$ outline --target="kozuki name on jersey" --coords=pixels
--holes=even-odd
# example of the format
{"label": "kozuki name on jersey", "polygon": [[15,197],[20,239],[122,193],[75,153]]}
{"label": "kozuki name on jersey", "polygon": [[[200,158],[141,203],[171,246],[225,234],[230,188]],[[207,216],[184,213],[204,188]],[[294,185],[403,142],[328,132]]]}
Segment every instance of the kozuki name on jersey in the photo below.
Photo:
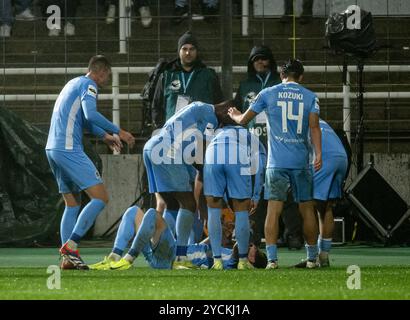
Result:
{"label": "kozuki name on jersey", "polygon": [[309,122],[309,113],[315,113],[319,114],[319,100],[313,92],[294,82],[285,82],[262,90],[250,106],[251,110],[257,113],[264,111],[266,112],[268,133],[268,168],[280,168],[299,169],[308,168],[309,154],[309,144],[308,140]]}

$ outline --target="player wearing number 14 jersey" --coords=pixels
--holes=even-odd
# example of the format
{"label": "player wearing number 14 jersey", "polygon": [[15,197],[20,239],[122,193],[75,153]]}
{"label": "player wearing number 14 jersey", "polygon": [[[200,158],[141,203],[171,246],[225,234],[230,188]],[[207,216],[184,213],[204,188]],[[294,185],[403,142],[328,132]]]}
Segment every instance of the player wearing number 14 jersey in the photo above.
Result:
{"label": "player wearing number 14 jersey", "polygon": [[309,157],[308,138],[309,132],[316,154],[314,166],[317,171],[321,166],[321,133],[319,125],[319,104],[318,99],[314,93],[299,84],[303,78],[304,68],[300,60],[290,60],[282,66],[281,77],[282,83],[272,87],[262,90],[244,114],[234,108],[230,109],[229,113],[233,120],[240,124],[246,124],[262,111],[266,112],[268,124],[267,128],[268,134],[268,160],[265,183],[265,197],[268,201],[268,210],[265,225],[265,236],[268,259],[268,269],[276,269],[278,265],[277,251],[278,225],[279,217],[283,209],[283,205],[287,198],[287,192],[290,185],[295,202],[299,203],[299,208],[304,221],[304,232],[308,257],[307,267],[314,268],[317,254],[317,242],[318,228],[315,216],[312,199],[313,195],[312,175],[309,169]]}

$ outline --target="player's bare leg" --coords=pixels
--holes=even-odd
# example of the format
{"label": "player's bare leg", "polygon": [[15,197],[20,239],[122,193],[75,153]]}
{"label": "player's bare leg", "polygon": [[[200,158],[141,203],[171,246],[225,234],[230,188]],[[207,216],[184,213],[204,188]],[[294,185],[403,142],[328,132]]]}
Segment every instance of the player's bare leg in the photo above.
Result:
{"label": "player's bare leg", "polygon": [[334,226],[333,205],[333,201],[328,201],[323,203],[321,210],[318,210],[319,222],[319,227],[320,233],[318,242],[319,250],[319,263],[321,267],[329,267],[329,252],[331,248]]}
{"label": "player's bare leg", "polygon": [[314,268],[316,266],[316,262],[318,251],[317,246],[318,232],[319,234],[318,226],[317,217],[315,213],[314,205],[314,201],[307,201],[299,203],[299,210],[303,220],[303,228],[304,236],[306,243],[307,254],[308,258],[306,267],[310,268]]}

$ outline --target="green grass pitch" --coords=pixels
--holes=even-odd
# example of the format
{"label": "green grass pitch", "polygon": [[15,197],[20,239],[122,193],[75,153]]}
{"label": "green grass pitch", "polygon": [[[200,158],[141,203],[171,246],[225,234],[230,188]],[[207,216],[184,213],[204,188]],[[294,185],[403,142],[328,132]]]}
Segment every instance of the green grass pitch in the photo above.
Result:
{"label": "green grass pitch", "polygon": [[[180,299],[185,300],[226,299],[261,300],[286,299],[410,299],[410,248],[372,248],[356,247],[336,247],[332,249],[330,268],[310,270],[290,268],[304,257],[304,251],[290,251],[286,249],[279,249],[280,269],[276,270],[219,271],[209,270],[154,270],[149,268],[143,258],[139,257],[131,270],[123,271],[61,271],[61,289],[48,289],[46,280],[52,275],[46,272],[49,265],[58,265],[58,250],[49,248],[11,249],[0,248],[0,299],[143,299]],[[82,258],[89,264],[99,261],[109,252],[111,248],[82,248]],[[360,289],[349,289],[347,284],[349,275],[346,268],[350,265],[360,266]]]}

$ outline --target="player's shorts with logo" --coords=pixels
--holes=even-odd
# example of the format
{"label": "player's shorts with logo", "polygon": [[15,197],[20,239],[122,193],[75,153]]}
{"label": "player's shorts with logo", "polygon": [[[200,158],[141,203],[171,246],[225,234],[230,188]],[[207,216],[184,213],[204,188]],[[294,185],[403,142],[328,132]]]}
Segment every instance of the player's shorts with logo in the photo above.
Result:
{"label": "player's shorts with logo", "polygon": [[154,156],[158,154],[153,151],[157,143],[160,143],[160,140],[151,138],[144,147],[143,154],[143,159],[147,174],[150,193],[161,192],[188,192],[192,191],[192,183],[195,179],[196,171],[192,165],[171,163],[165,163],[159,158],[154,160]]}
{"label": "player's shorts with logo", "polygon": [[235,164],[209,164],[205,163],[204,168],[204,195],[216,197],[224,197],[225,193],[227,194],[228,198],[235,199],[250,199],[252,196],[252,180],[250,175],[246,175],[244,171],[249,171],[249,165]]}
{"label": "player's shorts with logo", "polygon": [[56,179],[60,193],[76,193],[89,188],[95,185],[103,183],[100,175],[97,169],[93,163],[84,152],[80,151],[70,152],[55,150],[46,150],[46,154],[52,171]]}

